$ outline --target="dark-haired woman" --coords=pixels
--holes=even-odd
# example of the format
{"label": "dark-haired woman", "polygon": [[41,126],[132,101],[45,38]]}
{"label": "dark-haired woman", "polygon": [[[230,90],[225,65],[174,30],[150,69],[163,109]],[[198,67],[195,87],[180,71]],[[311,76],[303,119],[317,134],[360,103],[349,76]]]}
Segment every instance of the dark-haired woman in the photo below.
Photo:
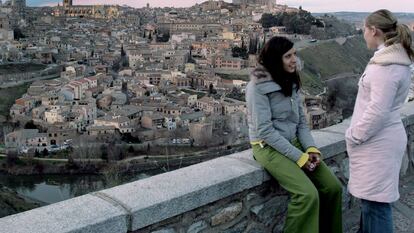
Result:
{"label": "dark-haired woman", "polygon": [[389,10],[379,10],[369,15],[365,20],[364,37],[368,48],[376,51],[370,60],[359,82],[359,88],[352,119],[350,126],[346,133],[347,148],[350,164],[350,177],[348,185],[349,190],[352,195],[361,199],[361,233],[393,233],[393,228],[391,203],[399,200],[399,174],[405,149],[407,145],[407,135],[400,116],[400,110],[404,103],[409,91],[411,80],[410,66],[414,58],[411,35],[407,26],[400,24]]}
{"label": "dark-haired woman", "polygon": [[342,185],[321,159],[321,153],[317,148],[307,126],[301,99],[299,95],[300,81],[296,68],[296,52],[291,41],[282,37],[274,37],[267,42],[259,57],[259,67],[252,72],[250,81],[247,86],[246,96],[248,113],[249,135],[252,146],[254,158],[278,181],[280,185],[290,193],[290,199],[287,216],[284,228],[284,233],[342,233],[341,203],[342,197]]}

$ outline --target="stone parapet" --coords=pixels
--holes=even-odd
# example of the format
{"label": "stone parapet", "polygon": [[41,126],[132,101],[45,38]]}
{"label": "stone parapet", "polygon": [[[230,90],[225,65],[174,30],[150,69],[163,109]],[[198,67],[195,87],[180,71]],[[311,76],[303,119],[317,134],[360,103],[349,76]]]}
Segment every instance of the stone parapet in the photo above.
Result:
{"label": "stone parapet", "polygon": [[[6,217],[0,219],[0,226],[1,232],[29,232],[33,233],[48,232],[60,233],[79,232],[148,232],[165,233],[186,232],[190,233],[205,232],[282,232],[283,224],[287,206],[288,194],[253,160],[251,150],[244,151],[145,179],[93,193],[22,213]],[[358,217],[353,208],[355,200],[347,194],[345,186],[349,177],[348,162],[344,138],[344,133],[349,124],[349,119],[339,124],[312,132],[318,146],[324,155],[324,159],[344,185],[344,214],[354,221],[358,221]],[[408,138],[407,152],[401,172],[402,177],[413,173],[414,149],[414,101],[405,105],[402,112],[402,118],[407,130]],[[351,230],[352,225],[345,222],[345,231]]]}

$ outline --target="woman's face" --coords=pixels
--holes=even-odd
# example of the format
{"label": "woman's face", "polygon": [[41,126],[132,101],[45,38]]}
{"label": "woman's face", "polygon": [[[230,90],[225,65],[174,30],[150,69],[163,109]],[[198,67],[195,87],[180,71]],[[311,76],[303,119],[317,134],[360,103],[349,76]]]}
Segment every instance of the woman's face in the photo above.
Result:
{"label": "woman's face", "polygon": [[296,61],[297,63],[296,49],[294,48],[292,48],[284,54],[283,55],[282,57],[283,65],[284,70],[289,73],[294,73],[296,70]]}
{"label": "woman's face", "polygon": [[375,36],[376,32],[376,28],[374,27],[365,25],[364,28],[364,38],[366,42],[368,48],[371,49],[375,49],[377,48]]}
{"label": "woman's face", "polygon": [[379,46],[385,42],[385,38],[384,34],[381,30],[374,26],[370,26],[365,23],[364,30],[364,38],[366,42],[368,48],[374,50],[378,48]]}

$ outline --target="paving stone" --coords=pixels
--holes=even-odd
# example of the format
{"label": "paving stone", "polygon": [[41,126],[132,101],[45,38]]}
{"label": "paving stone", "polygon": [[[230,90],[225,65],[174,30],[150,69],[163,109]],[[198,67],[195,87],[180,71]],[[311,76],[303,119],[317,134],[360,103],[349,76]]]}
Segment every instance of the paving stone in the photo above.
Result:
{"label": "paving stone", "polygon": [[410,230],[410,227],[411,223],[408,218],[407,218],[402,214],[398,211],[393,211],[393,219],[395,231],[402,231],[404,232]]}

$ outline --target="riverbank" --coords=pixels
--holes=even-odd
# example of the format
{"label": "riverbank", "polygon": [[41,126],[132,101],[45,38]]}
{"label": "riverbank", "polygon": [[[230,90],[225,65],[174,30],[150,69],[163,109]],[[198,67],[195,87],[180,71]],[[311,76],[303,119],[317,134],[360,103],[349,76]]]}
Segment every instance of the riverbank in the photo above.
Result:
{"label": "riverbank", "polygon": [[[5,188],[0,190],[0,207],[2,210],[0,217],[22,212],[30,209],[68,199],[78,196],[134,181],[201,162],[246,149],[248,144],[233,147],[221,147],[202,151],[192,155],[173,155],[149,156],[145,155],[127,158],[121,161],[108,163],[95,161],[77,161],[75,165],[69,165],[69,161],[63,162],[63,159],[56,161],[49,159],[43,160],[20,160],[15,163],[19,164],[0,175],[0,186]],[[4,170],[3,165],[7,163],[7,157],[0,158],[0,170]],[[97,165],[102,163],[102,168]]]}
{"label": "riverbank", "polygon": [[28,201],[24,198],[22,197],[16,192],[8,188],[4,187],[0,184],[0,218],[9,215],[14,214],[32,209],[39,207],[41,205],[38,203],[33,203]]}
{"label": "riverbank", "polygon": [[232,146],[225,146],[208,149],[191,153],[172,155],[147,155],[131,156],[119,161],[105,161],[101,159],[61,159],[39,158],[29,158],[23,156],[11,159],[4,155],[0,157],[0,174],[15,175],[40,175],[63,174],[86,174],[105,175],[113,173],[120,173],[149,172],[153,170],[161,170],[165,172],[175,168],[179,168],[202,162],[222,156],[244,150],[248,148],[248,143]]}

